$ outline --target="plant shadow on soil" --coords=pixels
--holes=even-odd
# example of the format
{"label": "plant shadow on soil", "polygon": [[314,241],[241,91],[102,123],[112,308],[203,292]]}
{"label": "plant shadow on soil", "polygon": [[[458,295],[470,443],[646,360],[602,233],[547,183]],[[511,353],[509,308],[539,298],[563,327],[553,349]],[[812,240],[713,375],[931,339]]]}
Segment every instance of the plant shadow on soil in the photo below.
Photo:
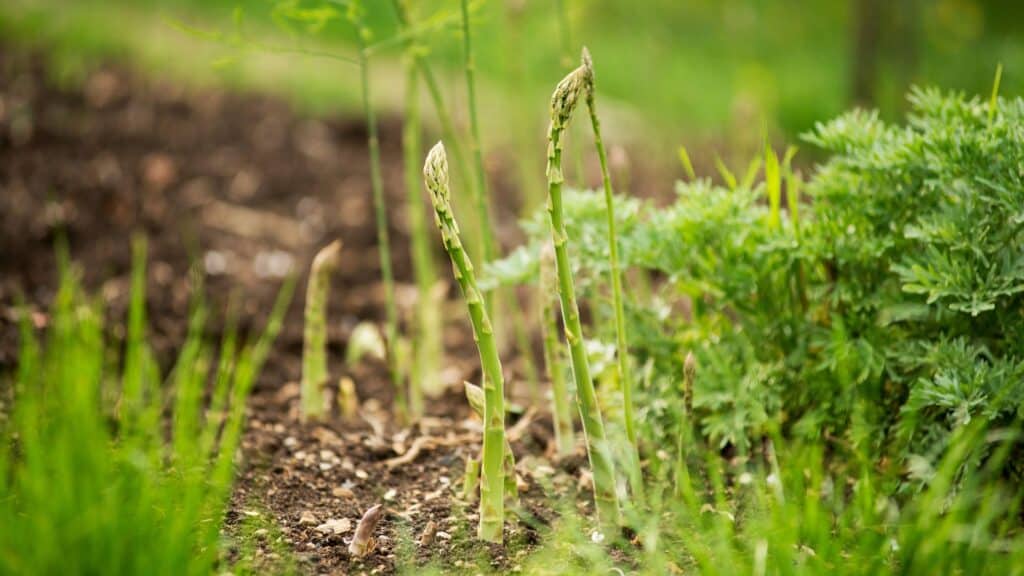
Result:
{"label": "plant shadow on soil", "polygon": [[[321,424],[302,424],[297,413],[302,341],[302,297],[296,297],[251,399],[238,480],[225,527],[231,542],[228,558],[243,571],[275,570],[323,573],[390,573],[402,568],[432,564],[445,569],[511,568],[556,517],[551,498],[569,499],[586,511],[590,499],[576,496],[584,453],[560,460],[550,457],[550,421],[541,413],[519,422],[515,449],[522,462],[522,506],[532,521],[510,524],[507,547],[482,547],[473,542],[475,505],[459,498],[465,457],[479,455],[479,430],[461,394],[461,381],[479,379],[477,357],[463,308],[450,283],[444,310],[445,379],[453,386],[441,397],[427,402],[428,415],[413,427],[399,427],[389,416],[393,394],[383,364],[367,360],[349,370],[342,362],[350,331],[361,321],[381,321],[383,306],[370,196],[365,127],[361,123],[301,118],[280,102],[256,95],[237,95],[210,89],[191,91],[157,80],[146,80],[117,67],[103,66],[75,82],[55,82],[42,56],[4,48],[0,60],[0,372],[14,367],[18,343],[15,298],[23,295],[41,329],[56,286],[55,240],[64,234],[88,288],[102,296],[113,340],[123,339],[131,262],[129,236],[139,231],[149,238],[147,315],[156,356],[166,369],[185,336],[191,290],[188,271],[192,262],[206,270],[204,292],[220,317],[210,323],[208,338],[220,337],[228,307],[235,307],[242,334],[263,325],[277,289],[290,268],[304,275],[317,249],[337,237],[345,244],[338,274],[334,276],[329,312],[330,369],[333,377],[350,376],[356,384],[364,416],[348,423],[335,416]],[[401,312],[406,321],[412,314],[415,296],[408,250],[408,224],[404,221],[399,120],[387,119],[382,124],[383,160]],[[388,511],[377,532],[377,549],[364,561],[353,561],[346,549],[351,530],[319,527],[331,520],[357,522],[363,510],[381,502]],[[410,450],[420,437],[432,438],[418,457],[398,466],[388,461]],[[514,222],[517,205],[497,206],[500,221]],[[438,529],[430,544],[418,544],[428,522]],[[495,198],[514,197],[500,189]]]}

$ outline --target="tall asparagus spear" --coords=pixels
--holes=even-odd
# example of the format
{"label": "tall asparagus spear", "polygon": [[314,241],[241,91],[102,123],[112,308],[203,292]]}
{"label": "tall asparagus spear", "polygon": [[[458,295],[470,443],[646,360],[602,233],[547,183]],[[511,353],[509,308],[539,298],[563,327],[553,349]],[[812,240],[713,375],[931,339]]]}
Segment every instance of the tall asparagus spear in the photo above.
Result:
{"label": "tall asparagus spear", "polygon": [[480,291],[477,286],[472,264],[461,242],[459,228],[451,208],[447,161],[444,145],[439,141],[428,154],[424,168],[424,178],[435,212],[435,221],[441,233],[443,245],[453,263],[453,271],[467,304],[484,375],[484,433],[482,459],[480,514],[478,537],[482,540],[501,543],[503,535],[504,503],[504,477],[503,462],[505,454],[504,407],[504,380],[493,329]]}
{"label": "tall asparagus spear", "polygon": [[568,252],[568,242],[563,213],[562,187],[564,180],[562,169],[562,137],[580,97],[588,89],[591,69],[585,65],[577,68],[563,79],[556,88],[552,97],[547,157],[548,207],[558,280],[558,289],[577,392],[577,399],[594,480],[594,496],[600,524],[607,531],[615,531],[619,522],[619,504],[615,486],[614,464],[609,444],[605,436],[604,426],[591,376],[582,334],[582,327]]}

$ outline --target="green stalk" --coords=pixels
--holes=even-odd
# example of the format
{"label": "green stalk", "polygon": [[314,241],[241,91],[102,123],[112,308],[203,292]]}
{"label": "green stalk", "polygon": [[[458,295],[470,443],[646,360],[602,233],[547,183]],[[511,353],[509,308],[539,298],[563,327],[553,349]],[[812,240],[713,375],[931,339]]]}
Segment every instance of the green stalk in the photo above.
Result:
{"label": "green stalk", "polygon": [[[476,185],[473,189],[478,216],[483,262],[491,262],[495,255],[495,251],[490,213],[489,198],[482,152],[475,85],[475,59],[473,53],[468,0],[461,0],[462,21],[463,27],[464,67],[467,87],[471,134],[470,141],[470,148],[474,158],[476,173]],[[493,296],[489,293],[485,297],[488,310],[493,313]]]}
{"label": "green stalk", "polygon": [[[442,137],[447,141],[460,181],[464,183],[469,190],[471,200],[476,198],[474,180],[470,175],[468,164],[460,143],[453,119],[444,102],[444,97],[437,79],[424,56],[423,50],[413,49],[411,55],[415,64],[425,84],[429,96],[434,107],[441,130]],[[392,5],[398,21],[399,34],[406,35],[410,29],[409,11],[404,0],[392,0]],[[474,240],[484,233],[479,229],[479,222],[474,222],[475,226],[470,230],[472,234],[470,238],[471,244],[478,244]]]}
{"label": "green stalk", "polygon": [[617,347],[616,356],[623,397],[624,420],[627,437],[631,445],[632,456],[634,460],[630,479],[635,497],[642,498],[644,492],[640,466],[639,447],[636,435],[632,392],[633,380],[629,362],[629,353],[624,314],[624,307],[622,293],[622,274],[620,269],[614,207],[614,196],[608,166],[607,157],[601,133],[600,121],[596,111],[595,89],[595,78],[592,61],[588,50],[584,47],[582,53],[582,65],[586,68],[589,81],[586,86],[585,97],[593,131],[594,140],[600,163],[604,193],[607,210],[607,224],[609,240],[609,253]]}
{"label": "green stalk", "polygon": [[581,66],[560,81],[553,95],[549,136],[547,176],[549,192],[548,209],[555,255],[559,295],[577,391],[577,397],[593,475],[595,505],[602,528],[612,532],[617,528],[619,521],[619,505],[615,485],[614,465],[590,372],[569,258],[563,210],[562,188],[564,180],[562,169],[562,135],[570,119],[581,93],[587,89],[589,68]]}
{"label": "green stalk", "polygon": [[549,242],[542,249],[540,263],[540,294],[544,353],[548,376],[551,383],[553,425],[558,453],[563,456],[572,453],[575,442],[572,417],[570,410],[570,396],[566,383],[562,352],[559,343],[557,318],[552,295],[557,289],[555,266],[555,254],[552,246]]}
{"label": "green stalk", "polygon": [[330,276],[337,267],[342,243],[336,240],[317,252],[311,267],[306,293],[301,391],[301,413],[304,420],[317,420],[323,416],[326,405],[323,391],[328,379],[326,348],[327,344],[327,326],[326,319],[330,280]]}
{"label": "green stalk", "polygon": [[[507,502],[513,505],[518,505],[518,487],[515,469],[515,457],[507,437],[505,441],[505,454],[503,459],[505,496]],[[464,388],[468,403],[475,414],[483,420],[485,413],[485,391],[480,387],[468,382],[464,382]]]}
{"label": "green stalk", "polygon": [[395,410],[402,418],[407,412],[407,395],[400,378],[397,358],[398,318],[395,300],[395,290],[391,259],[390,242],[380,163],[380,150],[377,120],[371,97],[367,45],[367,41],[371,33],[363,21],[361,7],[353,4],[349,12],[349,17],[356,28],[359,41],[359,62],[363,102],[368,130],[368,145],[370,156],[371,180],[381,269],[383,278],[386,314],[385,323],[385,337],[388,348],[387,360],[390,378],[395,390]]}
{"label": "green stalk", "polygon": [[461,242],[458,226],[451,207],[446,152],[440,141],[428,154],[424,168],[424,179],[434,207],[436,223],[441,233],[443,244],[452,261],[454,274],[466,301],[482,366],[485,398],[482,461],[480,514],[478,537],[486,541],[501,543],[503,534],[504,502],[504,478],[503,461],[505,453],[504,409],[504,380],[493,329],[480,291],[477,286],[472,264]]}
{"label": "green stalk", "polygon": [[[406,62],[405,118],[402,137],[405,183],[407,195],[406,208],[411,230],[413,270],[419,296],[416,314],[416,337],[414,343],[414,359],[409,385],[409,400],[411,414],[416,417],[423,413],[423,393],[436,394],[440,392],[439,363],[442,353],[441,339],[436,336],[440,333],[442,322],[432,295],[437,273],[428,237],[426,222],[427,217],[421,194],[422,183],[419,177],[419,164],[422,153],[419,95],[419,72],[416,55],[419,48],[411,38],[406,45]],[[394,0],[397,8],[404,15],[398,0]]]}

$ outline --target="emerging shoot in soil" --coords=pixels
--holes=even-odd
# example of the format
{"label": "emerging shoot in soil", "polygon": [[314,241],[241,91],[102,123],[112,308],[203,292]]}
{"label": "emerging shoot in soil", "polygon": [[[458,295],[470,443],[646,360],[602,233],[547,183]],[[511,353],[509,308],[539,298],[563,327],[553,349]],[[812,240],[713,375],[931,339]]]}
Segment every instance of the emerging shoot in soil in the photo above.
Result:
{"label": "emerging shoot in soil", "polygon": [[435,212],[435,221],[441,233],[443,245],[453,263],[453,272],[467,303],[484,375],[484,434],[482,461],[480,515],[478,537],[486,541],[502,542],[504,513],[503,464],[505,448],[504,413],[504,380],[493,329],[481,293],[478,288],[472,264],[462,245],[458,226],[451,207],[447,160],[443,144],[439,142],[428,154],[424,168],[424,178]]}
{"label": "emerging shoot in soil", "polygon": [[587,353],[582,334],[582,327],[568,252],[568,241],[563,212],[562,186],[564,181],[562,169],[562,135],[568,124],[581,94],[588,89],[590,68],[581,66],[564,78],[557,86],[552,97],[551,122],[549,130],[548,159],[547,173],[549,193],[548,207],[558,280],[558,291],[577,391],[577,398],[593,475],[594,495],[599,521],[603,529],[610,531],[617,529],[619,522],[619,505],[615,485],[615,473],[611,450],[605,435],[604,426],[591,376]]}
{"label": "emerging shoot in soil", "polygon": [[327,341],[327,306],[330,284],[330,276],[337,267],[342,244],[336,240],[319,251],[312,262],[306,295],[301,392],[302,418],[309,420],[315,420],[322,417],[326,406],[324,395],[324,386],[328,379],[327,357],[326,353]]}
{"label": "emerging shoot in soil", "polygon": [[348,550],[351,555],[357,558],[361,558],[373,551],[376,546],[376,542],[373,536],[374,531],[382,516],[384,511],[381,504],[377,504],[366,510],[358,523],[352,540],[349,545]]}

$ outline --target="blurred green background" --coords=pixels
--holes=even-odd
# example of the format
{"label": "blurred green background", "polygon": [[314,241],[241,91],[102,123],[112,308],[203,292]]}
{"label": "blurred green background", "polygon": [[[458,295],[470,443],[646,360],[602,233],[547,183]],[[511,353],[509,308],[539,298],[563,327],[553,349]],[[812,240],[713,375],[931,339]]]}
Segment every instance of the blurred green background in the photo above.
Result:
{"label": "blurred green background", "polygon": [[[759,141],[765,126],[777,137],[789,139],[856,103],[876,107],[893,119],[904,107],[903,95],[910,84],[930,84],[982,94],[989,92],[997,63],[1004,63],[1003,94],[1019,94],[1024,80],[1024,2],[1009,0],[479,0],[473,4],[486,147],[492,148],[530,133],[542,139],[548,95],[585,43],[594,54],[600,89],[616,136],[652,144],[742,149]],[[342,59],[353,55],[353,36],[341,3],[319,0],[4,0],[0,5],[0,30],[8,41],[39,45],[53,55],[58,75],[70,81],[97,59],[120,59],[152,73],[199,84],[215,83],[282,94],[310,113],[353,112],[358,103],[357,69]],[[457,25],[458,0],[412,0],[417,21],[438,24],[426,38],[432,62],[444,75],[450,105],[458,116],[465,102],[458,72],[462,49]],[[401,112],[401,43],[387,42],[397,32],[390,0],[365,1],[376,42],[385,44],[374,55],[377,101],[387,112]],[[327,52],[342,58],[311,57],[301,51]]]}

